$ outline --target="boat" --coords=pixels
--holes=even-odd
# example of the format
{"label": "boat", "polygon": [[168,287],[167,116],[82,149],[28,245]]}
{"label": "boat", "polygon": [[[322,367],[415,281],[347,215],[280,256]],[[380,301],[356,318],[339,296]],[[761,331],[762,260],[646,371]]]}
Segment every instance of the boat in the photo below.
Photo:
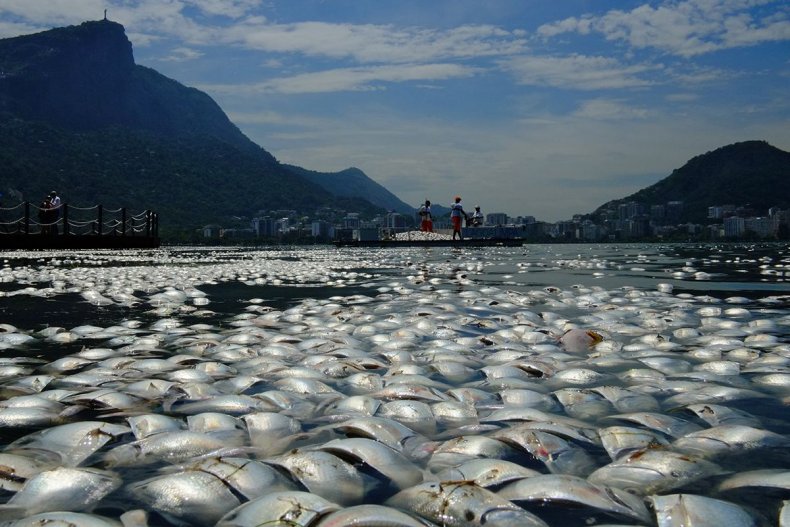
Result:
{"label": "boat", "polygon": [[387,239],[371,240],[356,240],[352,239],[344,240],[334,240],[334,245],[338,247],[377,247],[381,248],[402,247],[510,247],[522,246],[526,240],[519,238],[466,238],[462,240],[442,239],[420,240],[413,239],[411,240]]}

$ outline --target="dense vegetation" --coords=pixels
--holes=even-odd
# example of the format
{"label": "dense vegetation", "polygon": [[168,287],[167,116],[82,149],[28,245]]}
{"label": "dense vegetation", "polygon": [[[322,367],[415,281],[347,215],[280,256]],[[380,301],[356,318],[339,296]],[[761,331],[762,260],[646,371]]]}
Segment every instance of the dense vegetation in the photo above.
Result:
{"label": "dense vegetation", "polygon": [[167,232],[180,228],[191,229],[215,222],[229,226],[242,221],[233,218],[248,218],[260,209],[292,208],[310,212],[329,203],[340,208],[373,214],[380,209],[359,198],[337,198],[305,181],[294,177],[279,165],[264,164],[256,157],[239,151],[237,147],[211,138],[187,137],[164,138],[147,132],[115,128],[94,132],[72,133],[48,126],[12,119],[0,120],[0,183],[5,194],[4,201],[20,199],[37,202],[50,190],[57,189],[65,203],[82,206],[101,203],[110,208],[124,206],[136,210],[152,209],[160,213],[160,223]]}
{"label": "dense vegetation", "polygon": [[607,209],[616,208],[619,203],[635,201],[649,205],[664,204],[669,201],[684,201],[682,222],[704,223],[707,219],[707,207],[721,205],[749,206],[758,215],[765,215],[770,207],[790,208],[790,153],[780,150],[763,141],[747,141],[726,146],[693,158],[682,167],[673,171],[671,175],[655,184],[622,199],[607,203],[594,212],[593,217]]}
{"label": "dense vegetation", "polygon": [[160,224],[165,234],[180,230],[191,231],[210,222],[239,227],[258,210],[291,209],[310,216],[319,207],[358,212],[371,216],[382,211],[381,207],[345,191],[338,196],[282,165],[269,153],[248,139],[207,94],[184,86],[148,68],[135,65],[130,44],[120,23],[98,21],[0,41],[0,187],[5,205],[17,200],[39,201],[48,190],[57,189],[65,201],[75,205],[103,204],[109,207],[125,206],[136,210],[151,209],[160,213]]}

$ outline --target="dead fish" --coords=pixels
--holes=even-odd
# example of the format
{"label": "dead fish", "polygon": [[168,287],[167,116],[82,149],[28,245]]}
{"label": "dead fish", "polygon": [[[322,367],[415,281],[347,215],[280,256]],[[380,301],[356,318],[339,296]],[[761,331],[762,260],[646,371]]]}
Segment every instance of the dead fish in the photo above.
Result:
{"label": "dead fish", "polygon": [[513,462],[501,459],[478,458],[470,460],[453,467],[448,467],[435,475],[441,481],[470,481],[484,488],[498,487],[517,480],[542,475],[538,471],[527,468]]}
{"label": "dead fish", "polygon": [[32,515],[23,519],[15,520],[0,521],[0,527],[22,527],[59,526],[72,527],[70,526],[89,527],[127,527],[120,522],[109,518],[92,514],[73,512],[59,511],[57,512],[48,512]]}
{"label": "dead fish", "polygon": [[621,488],[635,493],[644,495],[671,490],[707,477],[723,473],[721,468],[710,462],[668,450],[654,449],[647,449],[621,457],[609,464],[595,470],[588,478],[591,483],[595,484]]}
{"label": "dead fish", "polygon": [[28,479],[19,491],[14,494],[6,505],[0,506],[0,514],[5,518],[18,518],[44,512],[71,510],[77,512],[90,509],[97,504],[107,495],[121,485],[121,478],[113,472],[91,468],[76,468],[58,467],[51,470],[41,472]]}
{"label": "dead fish", "polygon": [[541,519],[494,493],[470,482],[427,482],[404,490],[387,500],[386,505],[413,512],[432,522],[449,527],[464,527],[481,526],[492,527],[517,525],[527,527],[548,527]]}
{"label": "dead fish", "polygon": [[227,440],[227,438],[185,430],[179,430],[154,434],[128,444],[118,446],[108,451],[105,455],[105,461],[108,466],[130,466],[164,461],[174,463],[182,462],[190,458],[234,447],[241,445]]}
{"label": "dead fish", "polygon": [[756,527],[757,523],[755,519],[740,507],[732,503],[708,497],[690,494],[675,494],[662,496],[651,496],[650,499],[656,512],[656,517],[659,527],[712,527],[716,526],[741,527]]}
{"label": "dead fish", "polygon": [[564,333],[559,339],[559,341],[567,352],[583,352],[588,350],[604,340],[604,336],[595,331],[578,328],[573,328]]}
{"label": "dead fish", "polygon": [[287,449],[292,437],[301,432],[302,426],[298,420],[280,413],[270,412],[259,412],[245,415],[243,419],[246,425],[251,444],[260,449],[264,455],[269,456],[282,453]]}
{"label": "dead fish", "polygon": [[348,459],[356,463],[364,463],[375,470],[393,483],[399,490],[416,484],[422,481],[423,475],[422,470],[415,465],[399,452],[375,440],[363,438],[335,439],[316,448],[344,459]]}
{"label": "dead fish", "polygon": [[409,447],[412,443],[426,441],[421,439],[418,433],[405,425],[395,420],[381,417],[355,417],[331,427],[351,437],[364,437],[378,441],[396,450],[410,455]]}
{"label": "dead fish", "polygon": [[694,404],[685,406],[682,410],[689,411],[706,422],[711,426],[716,426],[728,424],[743,425],[753,427],[760,427],[762,424],[760,419],[742,410],[737,409],[722,405],[712,404]]}
{"label": "dead fish", "polygon": [[718,488],[719,492],[737,490],[748,487],[790,490],[790,470],[782,469],[765,469],[743,472],[739,473],[729,477],[719,484]]}
{"label": "dead fish", "polygon": [[206,460],[190,469],[133,483],[127,487],[127,491],[142,505],[149,507],[169,518],[175,518],[177,522],[187,522],[191,525],[213,526],[225,513],[240,505],[244,501],[255,498],[269,492],[296,490],[296,485],[283,477],[276,470],[261,463],[245,459],[222,458]]}
{"label": "dead fish", "polygon": [[669,441],[662,436],[654,432],[633,427],[617,426],[613,426],[599,429],[600,438],[603,446],[613,461],[624,455],[649,448],[654,448],[669,446]]}
{"label": "dead fish", "polygon": [[144,414],[126,418],[136,439],[140,440],[155,434],[180,430],[184,429],[184,424],[181,420],[161,414]]}
{"label": "dead fish", "polygon": [[18,491],[27,480],[33,476],[43,471],[54,467],[56,463],[60,461],[55,455],[48,459],[46,456],[36,457],[6,453],[0,453],[0,489],[14,492]]}
{"label": "dead fish", "polygon": [[652,519],[641,499],[623,490],[595,485],[582,478],[566,475],[541,475],[516,481],[502,488],[497,494],[517,504],[537,502],[543,505],[554,503],[594,509],[617,519],[633,520],[649,523]]}
{"label": "dead fish", "polygon": [[10,408],[0,408],[0,428],[39,428],[63,423],[67,419],[58,412],[39,407],[12,407]]}
{"label": "dead fish", "polygon": [[262,525],[284,525],[298,527],[308,527],[314,524],[317,519],[330,513],[340,510],[340,506],[312,493],[297,491],[286,491],[282,492],[274,492],[246,503],[230,511],[217,522],[216,527],[258,527]]}
{"label": "dead fish", "polygon": [[395,508],[372,504],[365,504],[349,507],[330,513],[320,519],[314,527],[348,527],[353,526],[410,527],[428,527],[424,521],[415,518]]}
{"label": "dead fish", "polygon": [[222,395],[200,400],[179,399],[164,405],[165,411],[183,415],[197,414],[207,412],[218,412],[233,415],[244,415],[256,411],[264,411],[272,409],[258,398],[244,395]]}
{"label": "dead fish", "polygon": [[691,422],[670,416],[654,412],[632,412],[632,413],[612,415],[605,417],[606,420],[621,420],[631,422],[662,433],[671,437],[678,437],[701,430],[701,427]]}
{"label": "dead fish", "polygon": [[428,467],[433,471],[438,471],[444,468],[456,465],[474,458],[492,458],[499,459],[516,457],[517,451],[504,441],[484,436],[475,435],[455,437],[442,443],[435,448],[428,463]]}
{"label": "dead fish", "polygon": [[599,394],[605,398],[614,406],[617,411],[622,413],[637,412],[647,412],[658,411],[660,408],[658,401],[652,395],[641,393],[631,388],[625,388],[617,386],[596,386],[588,389]]}
{"label": "dead fish", "polygon": [[513,446],[530,454],[536,461],[540,463],[553,473],[587,476],[596,466],[592,458],[582,449],[573,445],[557,436],[550,433],[544,432],[520,425],[492,432],[491,437]]}
{"label": "dead fish", "polygon": [[286,470],[309,491],[341,505],[353,505],[361,503],[371,482],[367,480],[354,466],[338,457],[327,452],[295,449],[282,455],[267,459],[267,463],[282,467]]}
{"label": "dead fish", "polygon": [[790,441],[787,437],[770,431],[742,425],[720,425],[711,428],[687,434],[674,442],[672,446],[680,451],[692,453],[704,457],[711,457],[719,454],[750,450],[761,448],[780,448],[790,445]]}
{"label": "dead fish", "polygon": [[91,455],[113,439],[130,431],[129,427],[96,421],[87,421],[60,425],[25,436],[11,443],[6,450],[10,452],[41,449],[59,455],[65,466],[77,466]]}

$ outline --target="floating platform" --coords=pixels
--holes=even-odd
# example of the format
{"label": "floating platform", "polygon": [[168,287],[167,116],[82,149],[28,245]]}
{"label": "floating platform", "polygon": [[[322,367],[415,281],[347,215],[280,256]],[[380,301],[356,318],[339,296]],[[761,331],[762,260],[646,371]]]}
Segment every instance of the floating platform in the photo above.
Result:
{"label": "floating platform", "polygon": [[394,240],[390,239],[374,240],[337,240],[332,243],[339,247],[377,247],[381,248],[400,247],[508,247],[516,247],[521,246],[525,243],[525,239],[515,238],[466,238],[462,240],[447,240],[443,239],[435,240]]}

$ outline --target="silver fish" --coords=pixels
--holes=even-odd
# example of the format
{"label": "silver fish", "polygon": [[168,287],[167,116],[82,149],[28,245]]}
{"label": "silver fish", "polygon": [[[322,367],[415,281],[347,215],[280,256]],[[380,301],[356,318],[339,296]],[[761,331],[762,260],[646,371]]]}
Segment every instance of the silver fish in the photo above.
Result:
{"label": "silver fish", "polygon": [[555,473],[585,476],[591,472],[596,466],[594,460],[582,449],[573,445],[553,434],[532,429],[521,425],[492,432],[491,437],[514,446],[528,453],[537,461],[541,463],[551,472]]}
{"label": "silver fish", "polygon": [[495,487],[521,479],[541,475],[541,473],[507,460],[497,459],[480,458],[467,461],[456,466],[446,468],[435,475],[441,481],[471,481],[484,488]]}
{"label": "silver fish", "polygon": [[429,527],[428,523],[413,517],[395,508],[372,504],[365,504],[345,508],[328,514],[320,518],[314,527],[338,527],[361,526],[366,525],[372,527],[376,526],[387,527]]}
{"label": "silver fish", "polygon": [[660,435],[650,431],[633,427],[617,426],[613,426],[599,429],[600,438],[603,446],[613,461],[624,455],[649,448],[664,446],[668,446],[669,442]]}
{"label": "silver fish", "polygon": [[650,497],[656,512],[658,527],[711,527],[715,526],[742,527],[754,527],[758,524],[755,519],[739,506],[725,501],[697,495],[687,494],[674,494],[663,496],[654,496]]}
{"label": "silver fish", "polygon": [[379,442],[364,438],[350,438],[330,441],[316,448],[328,452],[342,458],[349,458],[356,462],[362,462],[371,467],[391,481],[400,489],[414,485],[422,481],[423,475],[422,470],[415,465],[399,452]]}
{"label": "silver fish", "polygon": [[0,453],[0,489],[10,491],[18,491],[28,479],[43,471],[54,467],[56,463],[60,461],[57,457],[53,456],[49,459],[45,457],[40,458],[6,453]]}
{"label": "silver fish", "polygon": [[7,451],[40,449],[60,455],[65,466],[77,466],[90,456],[116,437],[130,431],[129,427],[101,422],[86,421],[84,422],[64,424],[25,436],[12,443],[8,446]]}
{"label": "silver fish", "polygon": [[57,526],[102,527],[124,527],[121,522],[108,518],[91,514],[72,512],[59,511],[57,512],[48,512],[37,514],[21,519],[0,521],[0,527],[38,527],[46,525]]}
{"label": "silver fish", "polygon": [[0,514],[7,518],[26,516],[44,512],[71,510],[77,512],[90,509],[98,503],[108,494],[121,485],[121,478],[113,472],[90,468],[75,468],[57,467],[57,468],[39,473],[27,480],[20,490],[4,506],[0,506]]}
{"label": "silver fish", "polygon": [[360,504],[372,482],[366,479],[354,466],[327,452],[294,449],[280,456],[267,459],[267,463],[283,467],[309,491],[341,505],[351,505]]}
{"label": "silver fish", "polygon": [[517,525],[527,527],[548,527],[541,519],[494,493],[469,482],[428,482],[404,490],[387,500],[386,505],[412,512],[439,525],[450,527],[464,527],[481,526],[492,527]]}
{"label": "silver fish", "polygon": [[723,472],[718,466],[710,462],[671,451],[658,449],[650,449],[640,451],[621,457],[609,464],[595,470],[588,479],[591,483],[620,488],[640,494],[646,495],[654,492],[664,492],[710,476],[719,474]]}
{"label": "silver fish", "polygon": [[312,493],[296,491],[286,491],[282,492],[274,492],[262,497],[244,504],[230,511],[217,522],[216,527],[257,527],[263,525],[285,525],[297,527],[309,527],[319,518],[335,511],[340,510],[340,506]]}
{"label": "silver fish", "polygon": [[516,481],[502,488],[496,494],[516,503],[528,502],[549,503],[554,502],[591,508],[620,519],[633,520],[649,523],[652,519],[641,499],[620,489],[614,488],[599,487],[579,477],[553,474],[555,475],[541,475]]}
{"label": "silver fish", "polygon": [[179,430],[151,435],[131,443],[118,446],[105,453],[105,461],[110,466],[127,466],[152,463],[159,461],[173,462],[178,463],[193,457],[220,451],[229,447],[240,446],[240,444],[229,441],[225,438],[186,430]]}
{"label": "silver fish", "polygon": [[678,439],[673,443],[673,447],[681,451],[705,457],[710,457],[723,453],[750,450],[761,448],[778,448],[790,445],[790,439],[774,432],[742,425],[720,425],[712,428],[690,433]]}
{"label": "silver fish", "polygon": [[729,477],[719,484],[718,488],[719,492],[736,490],[748,487],[767,489],[771,488],[776,489],[790,490],[790,470],[782,469],[763,469],[744,472],[739,473]]}
{"label": "silver fish", "polygon": [[634,412],[625,414],[612,415],[605,418],[607,420],[622,420],[635,423],[648,428],[662,433],[672,437],[678,437],[701,430],[700,426],[688,421],[670,416],[653,412]]}
{"label": "silver fish", "polygon": [[716,426],[730,424],[743,425],[753,427],[758,427],[762,426],[760,419],[744,411],[726,406],[714,404],[694,404],[688,405],[683,409],[692,413],[705,421],[711,426]]}

